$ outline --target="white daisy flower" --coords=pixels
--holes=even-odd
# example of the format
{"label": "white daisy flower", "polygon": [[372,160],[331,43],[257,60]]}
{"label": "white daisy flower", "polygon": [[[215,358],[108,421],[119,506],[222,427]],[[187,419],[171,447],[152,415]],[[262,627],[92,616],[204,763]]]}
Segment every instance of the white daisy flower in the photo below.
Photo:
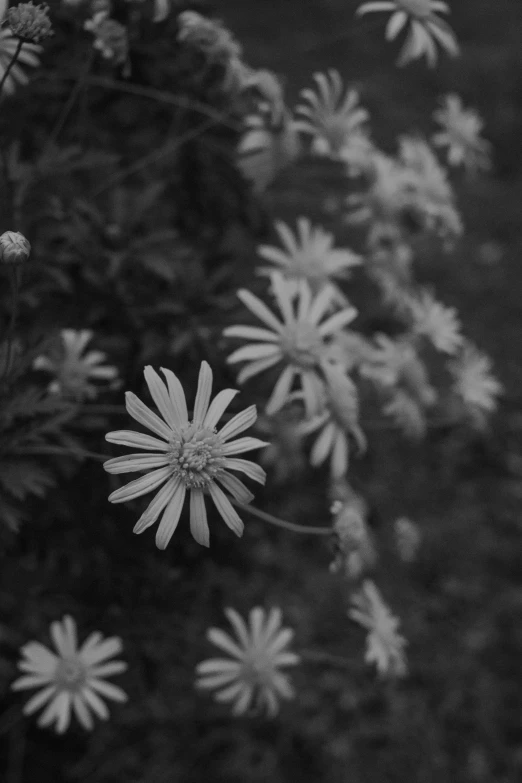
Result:
{"label": "white daisy flower", "polygon": [[463,341],[461,330],[461,324],[456,309],[444,306],[434,298],[430,292],[425,290],[418,297],[410,298],[409,303],[410,314],[413,320],[412,328],[414,333],[427,338],[438,351],[451,355],[457,352]]}
{"label": "white daisy flower", "polygon": [[364,127],[369,118],[369,112],[359,105],[359,95],[356,90],[345,90],[341,76],[336,70],[331,69],[326,73],[316,73],[312,76],[316,84],[316,89],[303,89],[300,94],[304,102],[296,107],[295,112],[298,118],[293,125],[295,129],[313,137],[312,150],[318,154],[339,157],[342,150],[346,148],[352,138],[367,138]]}
{"label": "white daisy flower", "polygon": [[[28,83],[29,79],[22,66],[26,66],[36,68],[41,64],[38,55],[42,50],[42,46],[31,43],[23,43],[15,63],[12,67],[3,86],[3,92],[9,95],[14,93],[18,85],[24,85]],[[18,38],[12,35],[10,29],[0,29],[0,80],[1,82],[11,61],[18,47]],[[0,11],[0,22],[2,15]]]}
{"label": "white daisy flower", "polygon": [[308,283],[304,280],[299,281],[298,300],[294,301],[294,286],[278,273],[273,273],[271,277],[272,289],[282,316],[282,321],[256,296],[244,289],[238,291],[238,296],[245,306],[263,322],[264,328],[239,325],[226,328],[223,335],[251,341],[228,356],[228,363],[247,362],[237,377],[239,384],[283,361],[285,366],[266,405],[266,413],[272,415],[281,409],[288,400],[296,377],[300,380],[306,411],[309,418],[318,413],[322,405],[322,384],[317,371],[320,362],[328,350],[328,340],[356,317],[357,312],[352,306],[348,306],[323,320],[332,305],[330,289],[324,288],[314,297]]}
{"label": "white daisy flower", "polygon": [[150,365],[145,368],[144,375],[151,395],[163,418],[159,417],[131,392],[125,392],[128,414],[158,437],[131,431],[117,431],[106,434],[106,440],[112,443],[137,448],[143,451],[109,460],[103,464],[108,473],[146,472],[143,476],[113,492],[109,497],[110,503],[128,502],[161,487],[134,527],[134,532],[139,534],[152,525],[162,516],[156,535],[156,546],[165,549],[177,527],[187,491],[190,495],[190,527],[192,535],[199,544],[209,547],[209,531],[204,495],[209,495],[228,527],[238,536],[242,536],[244,525],[219,483],[239,503],[249,503],[254,496],[230,470],[242,472],[255,481],[264,484],[266,475],[263,469],[251,461],[238,459],[236,455],[268,445],[257,438],[246,437],[230,440],[254,423],[258,414],[254,405],[237,414],[217,432],[216,425],[237,392],[229,388],[219,392],[211,403],[213,371],[205,360],[201,365],[193,415],[189,418],[184,391],[177,377],[172,371],[162,368],[166,385]]}
{"label": "white daisy flower", "polygon": [[65,329],[60,332],[61,343],[50,356],[38,356],[33,363],[33,369],[52,373],[56,377],[49,386],[49,392],[78,400],[95,398],[101,387],[90,381],[95,381],[109,383],[111,388],[115,388],[117,384],[118,372],[116,367],[104,364],[107,357],[105,353],[95,350],[85,352],[86,347],[93,337],[93,332],[89,330],[81,330]]}
{"label": "white daisy flower", "polygon": [[[314,294],[325,287],[330,288],[332,299],[345,303],[345,297],[333,281],[337,278],[346,278],[351,268],[362,263],[362,257],[347,249],[334,249],[334,235],[319,227],[313,227],[310,221],[303,216],[297,219],[297,230],[295,235],[286,223],[277,220],[275,227],[280,239],[283,249],[266,245],[260,246],[257,251],[263,259],[279,266],[286,278],[294,281],[307,280]],[[274,267],[258,269],[261,274],[273,274]]]}
{"label": "white daisy flower", "polygon": [[266,612],[263,608],[255,607],[250,611],[248,625],[234,609],[228,608],[225,612],[234,630],[234,637],[217,628],[210,628],[207,633],[208,639],[229,657],[213,658],[201,662],[196,669],[199,678],[196,683],[197,687],[215,691],[215,701],[233,704],[233,715],[241,715],[253,709],[256,713],[265,712],[271,717],[278,713],[280,699],[293,699],[294,691],[287,676],[281,672],[281,668],[298,664],[300,660],[299,656],[289,651],[288,647],[294,635],[293,630],[281,626],[282,615],[279,608],[273,608]]}
{"label": "white daisy flower", "polygon": [[374,582],[370,580],[365,580],[361,588],[351,599],[351,608],[348,613],[349,617],[368,631],[366,652],[365,659],[368,664],[375,663],[378,672],[383,675],[402,677],[407,674],[407,663],[404,648],[407,643],[405,638],[397,632],[400,622],[390,611]]}
{"label": "white daisy flower", "polygon": [[490,158],[491,144],[480,136],[485,123],[474,109],[465,109],[461,99],[457,94],[447,94],[442,100],[442,108],[434,112],[433,118],[442,126],[442,130],[433,135],[432,142],[435,146],[446,147],[446,153],[448,164],[455,166],[463,166],[469,171],[486,170],[490,168]]}
{"label": "white daisy flower", "polygon": [[503,391],[503,386],[492,373],[492,363],[489,357],[480,351],[471,342],[466,341],[460,354],[455,359],[448,363],[448,369],[453,379],[453,391],[460,398],[470,411],[480,422],[485,415],[494,412],[497,406],[497,398]]}
{"label": "white daisy flower", "polygon": [[53,622],[50,627],[51,638],[57,653],[34,640],[21,647],[23,658],[17,666],[25,673],[10,686],[14,691],[36,688],[40,689],[26,704],[23,710],[25,715],[31,715],[42,707],[47,706],[37,722],[40,727],[47,727],[54,723],[57,733],[64,733],[69,726],[72,712],[87,731],[94,727],[91,712],[104,721],[109,717],[109,712],[101,696],[122,703],[128,698],[122,689],[106,681],[107,677],[124,672],[127,668],[126,662],[110,660],[122,650],[121,640],[117,637],[103,638],[100,632],[91,633],[80,648],[78,646],[76,622],[68,615],[60,621]]}
{"label": "white daisy flower", "polygon": [[357,10],[356,15],[361,16],[368,13],[379,12],[391,12],[385,35],[387,40],[394,40],[404,28],[409,24],[409,32],[397,64],[402,66],[425,55],[429,67],[434,67],[437,61],[437,43],[452,57],[458,56],[460,50],[454,33],[446,21],[440,18],[437,13],[449,14],[450,10],[448,4],[439,0],[377,0],[363,3]]}

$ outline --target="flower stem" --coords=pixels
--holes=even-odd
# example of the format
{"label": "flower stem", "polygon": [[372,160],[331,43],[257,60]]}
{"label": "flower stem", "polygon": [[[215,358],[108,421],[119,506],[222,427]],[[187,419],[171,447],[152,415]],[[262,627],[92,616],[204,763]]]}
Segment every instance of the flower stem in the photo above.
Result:
{"label": "flower stem", "polygon": [[313,535],[331,535],[332,531],[330,527],[314,527],[301,525],[283,520],[268,513],[260,510],[248,504],[245,504],[232,499],[232,503],[237,507],[264,521],[292,532]]}
{"label": "flower stem", "polygon": [[0,95],[2,92],[2,90],[6,82],[12,68],[17,60],[23,45],[23,40],[19,38],[17,44],[17,46],[12,58],[9,63],[0,82]]}
{"label": "flower stem", "polygon": [[14,332],[18,312],[19,294],[19,280],[16,266],[12,265],[9,270],[10,274],[11,294],[12,292],[11,305],[11,315],[5,339],[6,343],[6,356],[2,376],[8,376],[10,367]]}
{"label": "flower stem", "polygon": [[77,99],[80,94],[83,87],[87,80],[92,64],[95,50],[91,47],[85,62],[84,66],[79,73],[73,88],[70,93],[68,99],[64,105],[55,125],[48,138],[44,148],[43,155],[49,152],[50,148],[56,143],[57,139],[63,128]]}

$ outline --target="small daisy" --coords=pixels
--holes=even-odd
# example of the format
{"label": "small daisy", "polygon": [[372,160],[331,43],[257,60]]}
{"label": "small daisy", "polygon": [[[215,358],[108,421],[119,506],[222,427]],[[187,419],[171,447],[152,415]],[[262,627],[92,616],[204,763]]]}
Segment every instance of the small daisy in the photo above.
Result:
{"label": "small daisy", "polygon": [[448,364],[448,369],[453,379],[453,390],[478,420],[483,420],[484,416],[495,411],[498,397],[503,391],[502,385],[494,376],[492,372],[492,363],[489,357],[480,351],[471,343],[466,341],[459,356]]}
{"label": "small daisy", "polygon": [[35,641],[28,643],[21,648],[23,658],[18,665],[25,674],[11,684],[14,691],[36,688],[41,690],[26,703],[23,711],[26,716],[47,705],[38,722],[39,727],[46,727],[54,723],[57,733],[63,733],[69,727],[72,711],[82,726],[89,731],[94,727],[91,712],[104,721],[109,717],[109,711],[100,696],[120,702],[126,701],[127,697],[122,689],[105,681],[106,677],[124,672],[128,666],[122,661],[109,660],[122,651],[121,639],[114,637],[103,639],[102,634],[98,632],[91,633],[80,648],[78,647],[76,623],[69,615],[60,621],[53,622],[50,627],[51,637],[57,653]]}
{"label": "small daisy", "polygon": [[352,137],[365,137],[364,126],[369,118],[369,113],[359,105],[359,96],[356,90],[345,90],[341,76],[336,70],[331,69],[326,73],[315,73],[313,77],[316,84],[316,89],[303,89],[300,94],[304,102],[298,105],[295,111],[298,118],[294,124],[295,129],[313,137],[312,150],[318,154],[338,157]]}
{"label": "small daisy", "polygon": [[442,126],[442,130],[433,135],[432,142],[435,146],[446,147],[447,160],[450,165],[457,166],[463,166],[469,171],[486,170],[490,168],[490,154],[491,144],[480,136],[485,123],[474,109],[465,109],[459,95],[449,94],[442,99],[442,108],[434,112],[433,118]]}
{"label": "small daisy", "polygon": [[414,333],[427,338],[439,352],[452,355],[457,352],[463,341],[461,330],[461,324],[455,308],[447,307],[436,301],[430,292],[424,290],[420,296],[410,299],[410,311],[413,322],[412,328]]}
{"label": "small daisy", "polygon": [[[12,67],[3,86],[3,91],[7,94],[13,94],[17,86],[27,84],[29,80],[21,65],[36,68],[41,64],[38,55],[42,50],[42,46],[31,43],[23,43],[15,63]],[[0,80],[1,82],[11,61],[18,47],[18,39],[13,35],[9,29],[0,29]],[[0,21],[2,16],[0,8]]]}
{"label": "small daisy", "polygon": [[283,320],[278,319],[266,305],[249,291],[243,289],[238,292],[238,296],[244,305],[263,322],[264,328],[249,326],[232,326],[224,329],[224,336],[253,341],[232,353],[228,358],[228,363],[248,362],[238,375],[238,382],[242,384],[246,380],[281,362],[285,365],[266,406],[266,414],[272,415],[281,409],[289,399],[295,377],[299,378],[308,419],[320,411],[322,400],[322,383],[317,372],[318,366],[328,349],[328,340],[356,317],[357,312],[352,306],[348,306],[323,320],[331,305],[331,292],[324,288],[314,297],[308,283],[304,280],[299,281],[298,301],[294,302],[294,287],[280,273],[272,273],[271,278],[273,292]]}
{"label": "small daisy", "polygon": [[404,648],[407,643],[405,638],[398,633],[399,619],[392,615],[375,584],[372,580],[365,580],[361,589],[351,599],[352,608],[348,611],[349,617],[368,631],[366,652],[365,659],[367,663],[375,663],[377,669],[380,674],[398,677],[404,677],[407,673],[407,664]]}
{"label": "small daisy", "polygon": [[225,612],[234,630],[235,638],[218,628],[210,628],[207,633],[208,639],[230,657],[208,659],[199,664],[196,671],[199,677],[196,683],[197,687],[215,691],[215,701],[233,703],[233,715],[241,715],[252,709],[257,713],[266,712],[271,718],[278,712],[280,699],[293,699],[294,691],[287,676],[279,670],[283,667],[299,664],[299,656],[289,651],[288,647],[293,637],[293,631],[281,625],[282,616],[279,608],[273,608],[268,612],[258,606],[249,612],[249,626],[233,608],[227,608]]}
{"label": "small daisy", "polygon": [[[314,294],[326,286],[331,290],[332,299],[342,302],[346,301],[344,296],[332,279],[339,278],[346,278],[351,268],[361,264],[362,258],[350,250],[333,248],[334,235],[318,227],[314,227],[306,217],[300,217],[297,222],[297,230],[295,235],[285,223],[279,221],[274,224],[284,249],[265,245],[258,248],[258,253],[263,259],[279,266],[286,278],[297,281],[303,279],[307,280]],[[260,268],[260,273],[271,275],[275,268]]]}
{"label": "small daisy", "polygon": [[141,452],[111,459],[103,464],[108,473],[146,472],[143,476],[113,492],[109,497],[110,503],[128,502],[161,487],[134,527],[134,532],[140,534],[162,517],[156,535],[156,546],[165,549],[178,525],[187,491],[190,495],[190,527],[192,535],[199,544],[209,547],[209,531],[204,495],[209,495],[226,524],[238,536],[242,536],[244,525],[218,481],[237,502],[249,503],[254,496],[230,470],[240,471],[263,485],[266,477],[262,468],[248,460],[238,459],[236,455],[268,445],[259,439],[248,437],[230,440],[254,423],[258,414],[254,405],[237,414],[217,432],[216,425],[238,391],[230,389],[223,390],[211,401],[213,372],[207,362],[202,361],[192,419],[189,418],[184,391],[177,377],[172,371],[162,368],[167,383],[149,366],[145,368],[144,375],[151,395],[163,418],[159,417],[131,392],[126,392],[126,406],[129,414],[158,437],[131,431],[117,431],[106,434],[107,442],[138,448]]}
{"label": "small daisy", "polygon": [[56,378],[49,386],[49,392],[80,401],[85,398],[94,399],[98,394],[100,387],[90,382],[97,381],[109,383],[114,389],[118,376],[118,370],[113,366],[104,364],[107,355],[100,351],[85,351],[87,345],[93,337],[93,332],[89,330],[80,330],[66,329],[61,331],[61,342],[51,356],[39,356],[34,361],[33,366],[34,370],[42,370],[53,374]]}
{"label": "small daisy", "polygon": [[436,43],[451,56],[458,56],[459,48],[455,35],[445,20],[441,19],[436,13],[450,13],[448,4],[439,0],[382,0],[363,3],[357,10],[356,15],[361,16],[368,13],[377,12],[392,12],[386,30],[386,40],[394,40],[409,22],[409,33],[397,64],[402,66],[425,55],[428,65],[433,68],[437,61],[437,54]]}

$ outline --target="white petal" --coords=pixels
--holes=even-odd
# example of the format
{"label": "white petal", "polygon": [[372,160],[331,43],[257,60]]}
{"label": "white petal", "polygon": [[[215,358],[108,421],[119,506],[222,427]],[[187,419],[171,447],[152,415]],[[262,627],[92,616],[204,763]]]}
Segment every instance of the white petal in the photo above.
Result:
{"label": "white petal", "polygon": [[201,424],[205,418],[208,410],[212,389],[212,381],[213,377],[211,368],[207,362],[203,361],[200,368],[197,391],[196,396],[193,415],[193,421]]}
{"label": "white petal", "polygon": [[164,368],[160,368],[166,377],[170,398],[173,406],[176,411],[182,427],[188,426],[188,413],[185,394],[182,386],[176,375],[170,370]]}
{"label": "white petal", "polygon": [[165,549],[175,531],[179,521],[186,493],[186,487],[184,483],[180,482],[177,487],[172,498],[168,504],[164,512],[156,534],[156,546],[160,549]]}
{"label": "white petal", "polygon": [[86,730],[92,730],[93,726],[93,722],[89,710],[88,710],[82,697],[78,694],[73,694],[72,701],[73,709],[79,722]]}
{"label": "white petal", "polygon": [[241,537],[245,526],[225,494],[214,482],[209,485],[209,492],[221,516],[227,525],[237,536]]}
{"label": "white petal", "polygon": [[151,451],[167,451],[169,444],[164,441],[156,439],[151,436],[137,432],[123,430],[110,432],[105,435],[105,440],[114,444]]}
{"label": "white petal", "polygon": [[256,438],[248,437],[244,437],[224,444],[220,452],[225,456],[234,455],[270,445],[269,443]]}
{"label": "white petal", "polygon": [[166,441],[170,441],[173,433],[171,429],[154,413],[132,392],[126,392],[125,395],[127,411],[134,419],[158,435]]}
{"label": "white petal", "polygon": [[131,454],[110,459],[103,464],[104,469],[111,474],[118,474],[130,472],[146,471],[165,466],[168,462],[168,457],[164,454],[159,455],[137,454]]}
{"label": "white petal", "polygon": [[257,410],[255,405],[253,405],[237,414],[220,430],[219,434],[223,441],[226,441],[235,436],[254,424],[257,418]]}
{"label": "white petal", "polygon": [[105,720],[109,719],[109,712],[107,707],[97,694],[88,687],[84,687],[81,692],[81,694],[84,700],[91,708],[100,719]]}
{"label": "white petal", "polygon": [[204,420],[204,426],[213,429],[216,425],[233,398],[237,395],[238,391],[231,389],[225,389],[218,393],[210,405],[210,406]]}
{"label": "white petal", "polygon": [[295,369],[291,366],[287,366],[282,372],[275,385],[271,395],[267,403],[265,410],[268,415],[272,415],[279,411],[284,405],[286,402],[290,393],[295,374]]}
{"label": "white petal", "polygon": [[248,477],[257,482],[264,485],[266,481],[266,472],[258,465],[250,461],[236,458],[227,458],[225,462],[225,468],[227,469],[236,470],[245,473]]}
{"label": "white petal", "polygon": [[[196,667],[196,672],[199,676],[223,674],[238,674],[241,665],[238,661],[225,658],[213,658],[200,662]],[[245,625],[246,637],[246,644],[248,645],[249,641],[248,636],[248,631]]]}
{"label": "white petal", "polygon": [[21,648],[21,653],[27,657],[27,665],[23,666],[20,663],[20,668],[26,671],[33,671],[38,674],[45,674],[54,673],[59,660],[57,656],[46,647],[38,642],[29,642]]}
{"label": "white petal", "polygon": [[280,349],[278,345],[271,343],[260,343],[256,344],[250,344],[237,349],[227,357],[227,363],[231,364],[243,361],[253,361],[275,356],[275,355],[280,354]]}
{"label": "white petal", "polygon": [[241,289],[237,294],[245,306],[249,309],[261,320],[277,334],[282,334],[284,329],[283,325],[260,299],[247,290]]}
{"label": "white petal", "polygon": [[216,478],[222,485],[238,502],[245,503],[250,503],[254,496],[243,483],[242,481],[235,476],[227,472],[223,472]]}
{"label": "white petal", "polygon": [[207,632],[207,637],[211,643],[218,647],[229,654],[233,657],[242,660],[244,655],[244,652],[230,636],[220,629],[216,628],[210,628]]}
{"label": "white petal", "polygon": [[38,675],[32,674],[23,676],[15,680],[11,685],[11,689],[15,691],[39,687],[49,684],[53,679],[52,675]]}
{"label": "white petal", "polygon": [[237,377],[238,383],[242,384],[247,380],[257,374],[277,364],[280,360],[283,354],[279,351],[276,355],[267,358],[253,361],[241,369]]}
{"label": "white petal", "polygon": [[190,495],[190,527],[191,533],[197,543],[203,546],[209,547],[209,528],[207,520],[207,515],[204,496],[202,490],[192,489]]}
{"label": "white petal", "polygon": [[123,661],[115,661],[95,666],[89,669],[89,677],[101,678],[123,673],[128,669],[128,665]]}
{"label": "white petal", "polygon": [[177,431],[181,428],[182,424],[177,408],[172,403],[169,393],[165,384],[151,366],[144,367],[144,376],[151,395],[159,411],[172,430]]}
{"label": "white petal", "polygon": [[132,531],[136,534],[140,534],[145,530],[156,522],[158,518],[172,498],[181,480],[178,478],[172,478],[160,489],[143,513],[134,527]]}
{"label": "white petal", "polygon": [[95,691],[114,701],[123,702],[127,701],[127,694],[119,687],[99,679],[89,679],[88,686]]}
{"label": "white petal", "polygon": [[259,327],[236,325],[225,328],[223,332],[223,336],[228,337],[236,337],[248,340],[255,340],[265,342],[277,342],[279,339],[279,335],[271,331]]}
{"label": "white petal", "polygon": [[321,324],[318,328],[319,333],[324,337],[335,332],[340,332],[348,323],[352,322],[357,315],[355,308],[350,307],[344,309],[332,316]]}
{"label": "white petal", "polygon": [[101,662],[113,657],[122,651],[122,643],[120,638],[116,637],[110,637],[94,645],[88,645],[89,639],[85,642],[80,651],[80,655],[82,659],[87,666],[93,666]]}
{"label": "white petal", "polygon": [[245,649],[249,647],[251,642],[249,630],[247,625],[239,613],[231,607],[227,607],[225,610],[225,614],[232,625],[240,642]]}
{"label": "white petal", "polygon": [[322,430],[312,449],[310,457],[310,461],[313,466],[319,466],[325,461],[329,453],[331,452],[336,431],[336,428],[334,423],[330,421]]}
{"label": "white petal", "polygon": [[34,695],[25,705],[22,712],[26,715],[31,715],[51,699],[51,698],[56,692],[56,686],[53,685],[46,688]]}
{"label": "white petal", "polygon": [[148,493],[159,487],[162,483],[168,479],[171,474],[171,467],[163,467],[132,481],[109,495],[108,502],[117,503],[127,502]]}

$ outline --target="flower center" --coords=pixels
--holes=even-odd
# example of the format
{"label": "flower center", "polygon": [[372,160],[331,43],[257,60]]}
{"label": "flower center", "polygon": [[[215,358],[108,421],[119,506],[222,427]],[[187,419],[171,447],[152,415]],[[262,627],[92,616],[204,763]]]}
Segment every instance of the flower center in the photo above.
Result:
{"label": "flower center", "polygon": [[290,361],[292,363],[300,367],[309,368],[316,365],[324,346],[322,338],[316,327],[306,323],[299,323],[299,322],[287,328],[281,342],[282,349]]}
{"label": "flower center", "polygon": [[431,15],[431,0],[396,0],[399,7],[410,15],[419,18],[425,18]]}
{"label": "flower center", "polygon": [[173,476],[181,477],[187,488],[201,488],[211,483],[224,469],[225,458],[222,453],[223,442],[214,430],[203,427],[193,422],[183,429],[179,437],[173,439],[169,451],[170,462]]}
{"label": "flower center", "polygon": [[55,677],[57,684],[63,688],[72,691],[79,690],[84,684],[86,677],[86,671],[84,665],[78,657],[75,658],[61,659],[57,666]]}

